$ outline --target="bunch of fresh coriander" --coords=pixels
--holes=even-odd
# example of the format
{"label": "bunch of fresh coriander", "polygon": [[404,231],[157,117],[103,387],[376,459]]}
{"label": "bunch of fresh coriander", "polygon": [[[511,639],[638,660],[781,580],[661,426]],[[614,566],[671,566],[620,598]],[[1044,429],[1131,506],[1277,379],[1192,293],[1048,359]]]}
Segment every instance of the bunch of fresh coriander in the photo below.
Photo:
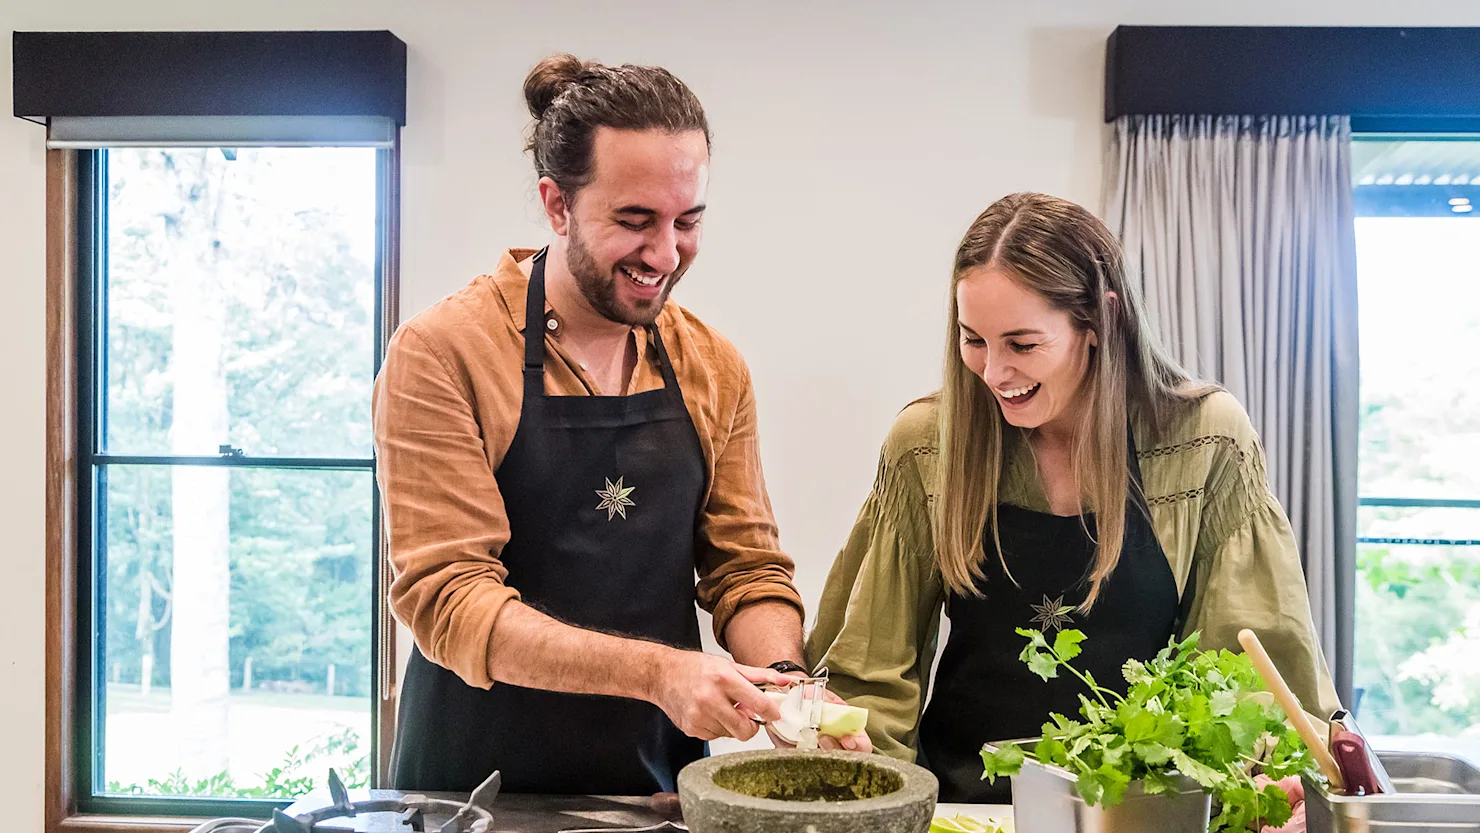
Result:
{"label": "bunch of fresh coriander", "polygon": [[[1254,824],[1281,827],[1292,814],[1284,791],[1272,783],[1260,789],[1253,776],[1259,772],[1274,780],[1305,771],[1314,772],[1311,755],[1262,684],[1249,658],[1226,651],[1199,651],[1197,632],[1178,643],[1175,639],[1150,662],[1128,661],[1122,670],[1129,689],[1124,696],[1097,683],[1091,674],[1077,670],[1069,663],[1080,654],[1085,635],[1077,630],[1059,631],[1051,645],[1039,630],[1016,630],[1030,641],[1020,657],[1036,675],[1046,680],[1057,677],[1061,668],[1082,680],[1092,696],[1080,695],[1082,721],[1053,713],[1033,751],[1039,763],[1061,767],[1077,776],[1077,791],[1089,805],[1113,806],[1121,802],[1130,783],[1140,781],[1146,794],[1159,794],[1174,788],[1178,772],[1194,780],[1215,798],[1221,810],[1210,824],[1210,831],[1242,831]],[[1008,743],[993,751],[982,749],[986,780],[1018,773],[1025,758],[1022,747]]]}

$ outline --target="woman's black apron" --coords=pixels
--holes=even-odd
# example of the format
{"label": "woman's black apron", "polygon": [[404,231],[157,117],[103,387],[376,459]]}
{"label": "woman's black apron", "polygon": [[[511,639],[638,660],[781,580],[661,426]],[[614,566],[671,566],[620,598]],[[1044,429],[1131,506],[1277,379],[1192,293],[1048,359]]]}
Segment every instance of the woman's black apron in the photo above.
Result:
{"label": "woman's black apron", "polygon": [[1038,737],[1051,712],[1079,717],[1079,694],[1089,694],[1082,682],[1069,673],[1044,682],[1018,658],[1027,641],[1014,632],[1018,627],[1043,631],[1051,643],[1059,629],[1079,629],[1087,636],[1073,665],[1106,687],[1123,691],[1127,688],[1120,669],[1127,659],[1151,659],[1180,628],[1182,612],[1175,579],[1153,530],[1141,491],[1136,449],[1131,440],[1129,455],[1131,481],[1121,558],[1089,615],[1077,614],[1072,608],[1085,600],[1094,553],[1094,516],[1059,516],[1001,503],[998,508],[1000,541],[1015,584],[1007,576],[993,548],[990,523],[985,534],[983,598],[950,593],[945,604],[951,627],[918,735],[918,761],[939,777],[941,802],[1010,803],[1009,779],[999,778],[994,786],[982,779],[981,748],[984,742]]}

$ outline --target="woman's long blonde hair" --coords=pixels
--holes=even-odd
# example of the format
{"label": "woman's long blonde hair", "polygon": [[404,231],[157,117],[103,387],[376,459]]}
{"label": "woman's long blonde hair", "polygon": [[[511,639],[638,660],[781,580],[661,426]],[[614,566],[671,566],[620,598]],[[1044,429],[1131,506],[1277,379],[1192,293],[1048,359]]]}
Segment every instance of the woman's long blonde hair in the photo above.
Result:
{"label": "woman's long blonde hair", "polygon": [[942,479],[933,517],[937,555],[945,583],[956,593],[982,596],[976,581],[983,579],[984,531],[990,526],[999,560],[1007,567],[997,529],[1000,482],[1009,445],[1027,436],[1011,431],[987,385],[961,361],[957,287],[964,277],[986,266],[999,268],[1070,316],[1075,327],[1096,333],[1082,396],[1088,396],[1073,442],[1073,469],[1081,496],[1095,514],[1098,541],[1088,595],[1080,610],[1091,608],[1121,555],[1129,485],[1127,424],[1132,409],[1160,430],[1182,405],[1204,395],[1215,386],[1198,384],[1168,355],[1145,325],[1138,290],[1126,280],[1121,248],[1109,230],[1087,210],[1071,202],[1042,194],[1017,193],[996,201],[973,222],[959,245],[954,262],[943,387],[939,396]]}

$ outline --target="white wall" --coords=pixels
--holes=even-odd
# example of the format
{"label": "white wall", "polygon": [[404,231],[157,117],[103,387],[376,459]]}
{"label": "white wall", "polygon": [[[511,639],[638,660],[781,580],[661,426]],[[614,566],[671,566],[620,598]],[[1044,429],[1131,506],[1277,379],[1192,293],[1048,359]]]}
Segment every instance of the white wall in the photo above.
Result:
{"label": "white wall", "polygon": [[[749,359],[756,379],[771,494],[805,596],[812,601],[871,481],[879,443],[899,406],[934,386],[941,358],[946,275],[954,244],[970,220],[994,198],[1019,188],[1047,191],[1099,207],[1103,41],[1116,24],[1365,25],[1480,25],[1480,5],[1470,0],[1360,0],[1205,2],[1186,0],[1104,0],[909,2],[574,2],[509,3],[472,0],[262,0],[238,4],[129,0],[5,0],[0,3],[0,35],[13,30],[387,28],[409,43],[409,123],[404,132],[403,312],[409,316],[492,265],[502,247],[540,244],[529,162],[521,153],[523,74],[543,54],[559,49],[606,61],[665,64],[687,81],[705,102],[715,133],[715,163],[705,250],[678,297],[732,337]],[[6,462],[0,481],[0,526],[9,592],[0,604],[0,784],[7,786],[8,829],[35,830],[41,827],[43,710],[44,171],[42,127],[0,117],[0,245],[7,267],[0,278],[0,346],[8,392],[0,419]],[[10,85],[3,84],[0,113],[11,111]],[[9,65],[10,37],[0,40],[0,61]]]}

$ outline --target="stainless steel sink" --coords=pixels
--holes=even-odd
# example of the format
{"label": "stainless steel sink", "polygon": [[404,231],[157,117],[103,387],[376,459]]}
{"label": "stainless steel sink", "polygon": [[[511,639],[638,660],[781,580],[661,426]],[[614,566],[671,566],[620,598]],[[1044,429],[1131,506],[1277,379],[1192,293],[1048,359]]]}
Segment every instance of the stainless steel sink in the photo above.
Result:
{"label": "stainless steel sink", "polygon": [[1397,794],[1354,797],[1329,794],[1323,787],[1307,779],[1305,784],[1308,833],[1352,833],[1372,831],[1390,831],[1394,833],[1447,833],[1480,832],[1480,768],[1457,756],[1426,752],[1379,752],[1378,756],[1398,790]]}

